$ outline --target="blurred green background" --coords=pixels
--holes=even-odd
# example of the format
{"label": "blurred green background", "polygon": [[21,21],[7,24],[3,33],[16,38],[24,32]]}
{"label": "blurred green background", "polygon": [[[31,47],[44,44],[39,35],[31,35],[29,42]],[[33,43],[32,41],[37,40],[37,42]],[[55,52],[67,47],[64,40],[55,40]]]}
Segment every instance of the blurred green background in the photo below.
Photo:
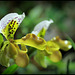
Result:
{"label": "blurred green background", "polygon": [[[44,40],[49,40],[53,37],[58,35],[59,36],[63,39],[67,39],[66,34],[70,36],[73,41],[75,41],[75,1],[0,1],[0,19],[4,16],[9,13],[13,13],[14,12],[20,14],[22,14],[24,12],[26,16],[24,20],[22,22],[15,34],[15,39],[21,38],[21,37],[26,35],[27,33],[31,33],[34,28],[35,25],[44,20],[48,20],[53,19],[54,23],[52,24],[51,25],[48,29],[44,38],[46,39]],[[41,67],[37,67],[37,66],[30,62],[30,64],[25,68],[21,68],[19,67],[15,73],[16,74],[66,74],[66,72],[67,60],[70,59],[71,61],[69,67],[69,72],[70,74],[74,74],[75,72],[75,55],[74,51],[75,52],[73,48],[67,52],[65,52],[61,51],[63,56],[63,59],[64,63],[62,64],[54,64],[50,63],[52,64],[50,65],[45,69]],[[0,65],[0,73],[1,73],[7,68]]]}

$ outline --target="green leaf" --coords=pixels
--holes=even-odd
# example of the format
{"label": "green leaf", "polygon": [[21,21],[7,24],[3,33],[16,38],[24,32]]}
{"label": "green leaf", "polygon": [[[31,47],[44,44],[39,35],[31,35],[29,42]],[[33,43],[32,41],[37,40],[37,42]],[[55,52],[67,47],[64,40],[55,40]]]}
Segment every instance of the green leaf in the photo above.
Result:
{"label": "green leaf", "polygon": [[12,74],[17,70],[18,66],[15,64],[11,66],[6,69],[2,74]]}

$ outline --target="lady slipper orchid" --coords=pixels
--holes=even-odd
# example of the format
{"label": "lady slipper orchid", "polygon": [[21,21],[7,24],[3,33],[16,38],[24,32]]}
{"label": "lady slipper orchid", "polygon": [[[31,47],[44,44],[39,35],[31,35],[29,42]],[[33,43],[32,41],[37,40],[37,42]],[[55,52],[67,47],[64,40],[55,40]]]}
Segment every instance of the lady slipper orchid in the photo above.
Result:
{"label": "lady slipper orchid", "polygon": [[[6,15],[6,16],[5,16],[0,20],[0,33],[2,33],[6,37],[7,41],[4,41],[4,44],[3,47],[1,48],[1,50],[0,50],[0,64],[2,64],[4,66],[8,67],[9,65],[8,65],[9,64],[9,60],[11,58],[14,59],[15,61],[16,57],[21,58],[21,57],[19,56],[21,51],[19,51],[19,48],[18,45],[15,44],[15,43],[11,42],[10,40],[13,39],[14,40],[14,35],[16,31],[20,24],[25,17],[25,14],[24,13],[22,15],[18,15],[17,13],[11,13]],[[27,61],[29,61],[29,58],[26,56],[27,57],[26,59],[27,59]],[[22,65],[22,66],[20,65],[18,65],[22,67],[27,65]],[[25,58],[25,56],[22,56],[23,59]],[[26,52],[23,53],[26,54]],[[26,61],[23,61],[26,62]],[[6,56],[4,57],[4,56]],[[28,59],[27,58],[28,58]],[[17,61],[18,62],[18,61]]]}
{"label": "lady slipper orchid", "polygon": [[[13,59],[16,64],[21,67],[23,67],[27,66],[29,62],[29,58],[27,54],[27,50],[28,51],[25,45],[37,48],[37,49],[44,50],[45,48],[46,42],[43,38],[39,37],[38,37],[35,35],[31,33],[27,34],[26,36],[21,38],[21,39],[14,40],[14,35],[17,29],[22,21],[25,17],[25,16],[24,12],[22,15],[18,15],[17,13],[11,13],[9,14],[8,14],[1,19],[0,24],[0,33],[1,33],[6,37],[7,41],[3,41],[4,43],[0,50],[0,64],[2,64],[4,66],[8,67],[9,66],[8,63],[9,65],[9,60],[12,59]],[[18,45],[18,44],[21,44],[21,50]]]}
{"label": "lady slipper orchid", "polygon": [[[54,37],[50,40],[46,42],[46,45],[44,50],[43,51],[37,50],[37,52],[35,56],[34,57],[34,58],[38,64],[39,64],[43,67],[46,68],[47,66],[46,62],[45,64],[45,59],[44,58],[45,56],[49,57],[50,60],[54,62],[58,62],[62,59],[62,55],[60,51],[60,49],[66,51],[67,51],[72,48],[71,42],[67,40],[63,40],[58,37],[60,36],[55,36],[57,37]],[[31,32],[34,34],[38,36],[38,37],[44,37],[45,36],[45,32],[46,32],[50,24],[53,23],[53,20],[47,21],[49,20],[46,20],[41,22],[35,26],[33,31]],[[42,35],[43,36],[41,36],[41,35]],[[40,58],[42,59],[39,59]]]}

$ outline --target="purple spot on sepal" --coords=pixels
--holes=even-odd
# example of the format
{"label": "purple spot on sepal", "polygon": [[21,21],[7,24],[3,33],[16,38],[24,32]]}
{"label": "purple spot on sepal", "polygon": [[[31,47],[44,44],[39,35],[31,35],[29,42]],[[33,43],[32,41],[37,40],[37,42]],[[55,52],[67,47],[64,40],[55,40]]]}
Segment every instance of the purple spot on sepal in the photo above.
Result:
{"label": "purple spot on sepal", "polygon": [[11,21],[10,19],[9,22]]}
{"label": "purple spot on sepal", "polygon": [[7,24],[9,23],[8,21]]}
{"label": "purple spot on sepal", "polygon": [[20,19],[19,17],[18,22],[20,22],[21,18]]}
{"label": "purple spot on sepal", "polygon": [[7,25],[10,21],[12,20],[8,20]]}

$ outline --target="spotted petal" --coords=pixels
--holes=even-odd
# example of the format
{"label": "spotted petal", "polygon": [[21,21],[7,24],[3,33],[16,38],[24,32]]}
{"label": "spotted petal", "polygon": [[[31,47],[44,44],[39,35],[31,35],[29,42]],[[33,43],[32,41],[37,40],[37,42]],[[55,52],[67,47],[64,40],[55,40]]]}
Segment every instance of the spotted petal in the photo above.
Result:
{"label": "spotted petal", "polygon": [[24,12],[22,15],[18,15],[17,13],[10,13],[8,14],[1,19],[0,24],[0,33],[1,33],[8,39],[14,38],[13,37],[18,27],[24,18],[25,16]]}
{"label": "spotted petal", "polygon": [[47,30],[50,24],[53,23],[53,20],[50,19],[50,21],[46,20],[45,20],[41,22],[35,26],[33,31],[32,32],[33,34],[38,35],[40,31],[44,28],[46,30]]}

